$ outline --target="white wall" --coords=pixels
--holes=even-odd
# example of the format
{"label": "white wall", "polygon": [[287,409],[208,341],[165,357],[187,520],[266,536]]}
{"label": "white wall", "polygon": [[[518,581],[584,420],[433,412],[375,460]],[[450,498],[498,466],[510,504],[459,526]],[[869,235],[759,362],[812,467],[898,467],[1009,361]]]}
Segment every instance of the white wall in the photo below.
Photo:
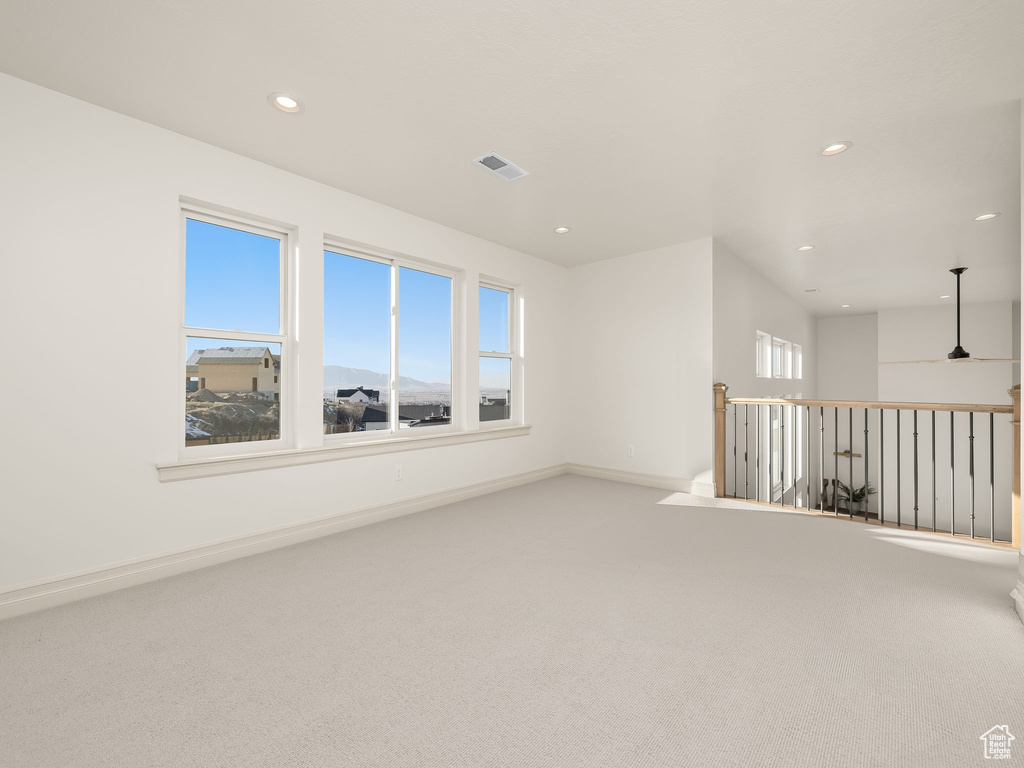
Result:
{"label": "white wall", "polygon": [[[178,550],[354,509],[564,463],[567,414],[574,392],[567,386],[565,298],[568,272],[562,268],[256,162],[0,74],[0,103],[15,105],[0,122],[0,146],[4,147],[0,202],[5,222],[2,311],[7,372],[0,385],[5,403],[0,590],[69,573]],[[299,445],[309,447],[321,442],[322,242],[324,232],[465,269],[469,285],[480,272],[523,284],[525,292],[527,420],[534,425],[531,436],[184,482],[159,484],[155,464],[177,459],[181,386],[178,355],[179,281],[179,195],[297,226],[299,251]],[[394,482],[394,465],[402,463],[404,481]],[[475,371],[475,349],[463,351]]]}
{"label": "white wall", "polygon": [[[878,367],[878,390],[880,400],[974,403],[1008,403],[1007,391],[1013,384],[1011,364],[924,364],[920,365],[882,365]],[[956,344],[956,305],[950,303],[937,306],[880,310],[878,314],[878,362],[906,360],[944,359]],[[962,304],[962,346],[975,358],[1010,358],[1014,356],[1011,302]]]}
{"label": "white wall", "polygon": [[817,398],[825,400],[878,400],[878,314],[820,318],[817,325]]}
{"label": "white wall", "polygon": [[[788,295],[716,241],[713,246],[713,317],[714,381],[726,383],[729,397],[791,397],[814,398],[816,390],[817,327],[815,318]],[[762,498],[767,498],[769,435],[769,409],[761,407],[760,448],[757,452],[757,408],[727,408],[726,423],[727,439],[726,492],[753,498],[760,488]],[[801,346],[803,359],[801,379],[758,378],[756,374],[756,335],[758,330]],[[799,455],[791,437],[795,426],[802,435],[806,433],[806,412],[787,408],[784,414],[772,408],[779,435],[790,434],[785,443],[790,447],[778,466],[789,465],[786,499],[791,504],[793,499],[792,480],[796,466],[797,489],[804,494],[806,457]],[[736,461],[732,460],[732,443],[734,439],[738,446]],[[756,464],[758,452],[761,458],[759,479]],[[744,462],[744,446],[749,460]]]}
{"label": "white wall", "polygon": [[[570,324],[572,380],[564,401],[571,414],[569,456],[571,462],[687,480],[710,481],[713,463],[711,242],[709,238],[577,267],[571,270]],[[627,456],[627,445],[634,445],[635,456]]]}
{"label": "white wall", "polygon": [[[716,241],[713,246],[714,340],[714,379],[728,385],[730,397],[816,396],[817,365],[815,361],[817,325],[815,317],[780,289]],[[755,338],[758,330],[800,345],[804,356],[802,380],[769,379],[756,377]]]}

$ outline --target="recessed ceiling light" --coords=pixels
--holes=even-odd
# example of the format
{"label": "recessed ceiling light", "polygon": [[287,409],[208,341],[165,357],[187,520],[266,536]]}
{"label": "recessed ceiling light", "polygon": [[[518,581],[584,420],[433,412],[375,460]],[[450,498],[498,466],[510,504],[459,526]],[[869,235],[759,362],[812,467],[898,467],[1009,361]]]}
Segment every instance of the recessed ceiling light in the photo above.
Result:
{"label": "recessed ceiling light", "polygon": [[564,234],[570,232],[570,227],[561,226],[554,229],[554,232],[558,234]]}
{"label": "recessed ceiling light", "polygon": [[977,221],[983,221],[992,219],[1000,215],[997,211],[994,213],[988,213],[977,216],[974,220]]}
{"label": "recessed ceiling light", "polygon": [[798,251],[807,251],[811,250],[815,246],[811,245],[805,245],[797,248]]}
{"label": "recessed ceiling light", "polygon": [[842,141],[840,142],[835,142],[824,148],[821,152],[822,155],[827,156],[835,155],[843,152],[852,147],[852,142],[848,141]]}
{"label": "recessed ceiling light", "polygon": [[937,298],[941,299],[947,299],[951,298],[951,295],[942,295]]}
{"label": "recessed ceiling light", "polygon": [[839,308],[849,308],[852,306],[849,304],[843,304],[839,306],[841,307]]}
{"label": "recessed ceiling light", "polygon": [[289,113],[299,113],[304,111],[304,106],[298,98],[292,95],[280,92],[269,94],[268,100],[273,106],[282,111]]}

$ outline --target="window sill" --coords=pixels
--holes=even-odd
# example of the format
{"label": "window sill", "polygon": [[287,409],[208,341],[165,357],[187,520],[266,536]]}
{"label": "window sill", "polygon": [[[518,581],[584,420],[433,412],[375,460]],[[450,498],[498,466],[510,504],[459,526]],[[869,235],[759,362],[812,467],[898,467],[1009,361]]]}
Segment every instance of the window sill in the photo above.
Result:
{"label": "window sill", "polygon": [[262,470],[370,456],[405,451],[529,435],[531,425],[517,425],[470,432],[447,433],[438,435],[389,437],[385,439],[341,445],[328,445],[320,448],[296,449],[266,453],[171,462],[157,465],[159,482],[168,482]]}

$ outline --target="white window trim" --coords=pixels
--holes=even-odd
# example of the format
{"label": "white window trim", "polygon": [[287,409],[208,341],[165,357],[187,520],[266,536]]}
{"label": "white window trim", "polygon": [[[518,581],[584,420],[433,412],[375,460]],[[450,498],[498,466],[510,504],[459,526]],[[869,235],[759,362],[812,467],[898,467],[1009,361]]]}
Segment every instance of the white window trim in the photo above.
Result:
{"label": "white window trim", "polygon": [[[802,345],[756,330],[756,339],[755,378],[762,378],[792,380],[802,380],[803,368]],[[779,372],[775,372],[775,348],[779,348]]]}
{"label": "white window trim", "polygon": [[[183,388],[178,407],[178,458],[186,462],[220,457],[278,452],[295,446],[295,428],[296,406],[293,395],[297,367],[292,342],[295,319],[295,308],[291,288],[294,282],[296,232],[293,227],[230,212],[225,212],[182,199],[180,203],[179,326],[179,383],[186,381],[187,341],[188,337],[209,338],[227,341],[245,341],[281,345],[280,402],[280,435],[279,439],[201,446],[186,446],[184,426],[186,422],[186,401]],[[262,333],[191,326],[185,325],[186,287],[186,228],[188,218],[280,240],[279,277],[279,333]]]}
{"label": "white window trim", "polygon": [[510,378],[510,415],[508,419],[504,419],[481,422],[479,428],[483,430],[497,429],[524,423],[525,411],[525,380],[523,363],[522,294],[521,287],[509,282],[481,275],[479,282],[479,287],[505,292],[509,295],[508,307],[509,353],[503,353],[478,349],[477,364],[479,369],[479,358],[509,359],[511,363]]}
{"label": "white window trim", "polygon": [[[159,482],[167,482],[232,474],[530,435],[532,427],[525,422],[524,323],[522,286],[480,275],[483,284],[512,292],[510,333],[513,345],[513,418],[480,425],[477,418],[469,418],[466,388],[469,381],[466,342],[465,292],[467,279],[465,271],[442,264],[325,235],[322,244],[323,249],[395,265],[392,278],[396,282],[400,265],[452,278],[452,424],[404,430],[384,436],[380,432],[322,435],[322,445],[300,448],[296,446],[298,362],[293,341],[297,322],[296,302],[298,229],[270,219],[258,219],[231,209],[221,208],[182,197],[180,201],[181,236],[179,364],[180,380],[184,382],[186,337],[204,334],[217,339],[281,343],[281,438],[277,440],[184,448],[185,399],[181,397],[177,429],[181,439],[178,460],[157,464]],[[281,334],[268,334],[186,327],[184,323],[185,295],[185,218],[193,218],[282,239],[281,294]],[[392,377],[397,383],[397,342],[393,348]],[[397,311],[393,315],[394,337],[397,338]]]}
{"label": "white window trim", "polygon": [[400,342],[398,332],[400,307],[399,284],[399,271],[402,267],[446,277],[451,280],[450,358],[451,362],[450,424],[414,428],[416,433],[425,433],[429,436],[466,433],[466,416],[460,407],[464,375],[457,353],[458,332],[461,322],[461,309],[457,300],[464,277],[464,271],[449,266],[411,256],[373,248],[334,237],[324,237],[323,250],[345,256],[351,256],[391,266],[391,351],[388,399],[389,428],[381,430],[323,435],[324,447],[368,443],[376,444],[390,441],[401,442],[410,430],[400,428],[397,398],[400,373],[398,363]]}

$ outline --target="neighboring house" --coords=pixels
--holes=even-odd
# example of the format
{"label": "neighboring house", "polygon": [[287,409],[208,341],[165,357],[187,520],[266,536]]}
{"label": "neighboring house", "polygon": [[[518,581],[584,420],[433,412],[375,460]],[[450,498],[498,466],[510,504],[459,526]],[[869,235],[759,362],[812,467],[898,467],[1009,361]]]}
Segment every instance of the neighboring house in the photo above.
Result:
{"label": "neighboring house", "polygon": [[[362,429],[366,431],[380,430],[389,428],[388,414],[386,409],[368,407],[364,410],[362,419],[363,423]],[[400,411],[399,418],[401,426],[411,426],[414,422]]]}
{"label": "neighboring house", "polygon": [[354,389],[341,389],[337,390],[337,398],[338,402],[346,401],[352,403],[379,403],[380,397],[380,390],[365,389],[361,386]]}
{"label": "neighboring house", "polygon": [[490,397],[486,395],[481,395],[480,399],[479,418],[481,422],[497,420],[506,420],[511,418],[510,401],[509,394],[507,391],[505,397]]}
{"label": "neighboring house", "polygon": [[186,362],[186,392],[191,385],[200,390],[207,389],[216,393],[257,392],[275,400],[280,394],[280,359],[273,355],[267,347],[220,347],[215,348],[195,350]]}
{"label": "neighboring house", "polygon": [[506,406],[510,400],[510,394],[507,390],[504,397],[491,397],[485,394],[480,395],[480,404],[485,406],[496,405]]}
{"label": "neighboring house", "polygon": [[400,422],[407,426],[422,426],[434,424],[446,424],[451,422],[450,406],[443,404],[427,404],[423,405],[399,405]]}

